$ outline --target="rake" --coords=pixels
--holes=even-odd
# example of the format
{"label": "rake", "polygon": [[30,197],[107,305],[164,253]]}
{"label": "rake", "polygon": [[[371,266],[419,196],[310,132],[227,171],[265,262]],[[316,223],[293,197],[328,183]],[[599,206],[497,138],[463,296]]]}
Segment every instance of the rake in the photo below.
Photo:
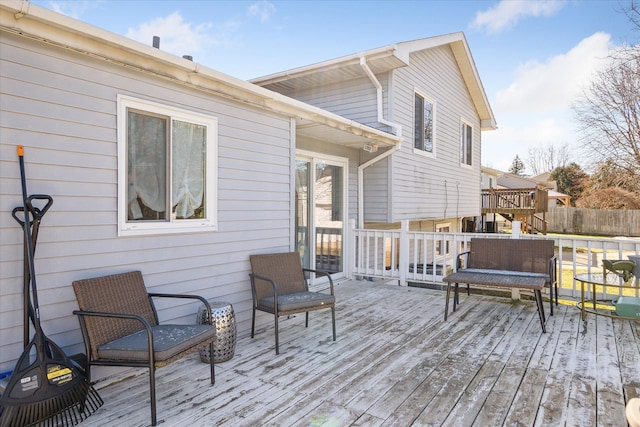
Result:
{"label": "rake", "polygon": [[67,357],[63,350],[43,334],[40,318],[34,260],[34,251],[31,231],[30,216],[34,215],[33,208],[28,201],[24,161],[24,148],[18,145],[18,152],[22,186],[25,242],[27,247],[28,268],[31,285],[31,298],[29,302],[29,308],[35,328],[35,334],[23,351],[9,380],[6,388],[0,399],[0,427],[27,426],[73,426],[84,420],[102,405],[103,401],[84,375],[82,368],[76,361]]}

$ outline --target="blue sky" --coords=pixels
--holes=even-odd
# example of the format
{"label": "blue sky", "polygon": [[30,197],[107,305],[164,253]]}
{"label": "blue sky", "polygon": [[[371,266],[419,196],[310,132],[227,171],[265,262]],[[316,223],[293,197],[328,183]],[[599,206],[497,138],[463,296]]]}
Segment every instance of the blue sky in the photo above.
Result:
{"label": "blue sky", "polygon": [[161,49],[179,55],[192,55],[196,62],[241,79],[249,79],[394,43],[461,31],[465,33],[483,84],[499,126],[499,130],[483,133],[482,164],[506,171],[517,154],[526,163],[530,148],[568,145],[571,159],[586,168],[577,142],[576,127],[570,107],[597,70],[605,64],[608,52],[623,44],[637,44],[640,37],[621,10],[630,1],[564,1],[560,0],[446,1],[197,1],[77,0],[69,1],[31,0],[36,4],[65,14],[110,31],[150,45],[155,34],[161,37]]}

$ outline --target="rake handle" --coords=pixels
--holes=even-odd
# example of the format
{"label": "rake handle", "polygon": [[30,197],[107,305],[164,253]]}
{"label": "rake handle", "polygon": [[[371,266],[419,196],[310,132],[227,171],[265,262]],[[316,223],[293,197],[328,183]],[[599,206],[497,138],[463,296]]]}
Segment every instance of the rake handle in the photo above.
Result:
{"label": "rake handle", "polygon": [[40,318],[35,271],[34,254],[34,249],[32,240],[29,207],[27,192],[24,158],[24,147],[21,145],[17,145],[17,153],[19,158],[19,162],[21,177],[21,182],[23,202],[24,222],[25,241],[27,248],[28,265],[32,291],[30,296],[33,300],[34,316],[34,322],[37,332],[41,332]]}

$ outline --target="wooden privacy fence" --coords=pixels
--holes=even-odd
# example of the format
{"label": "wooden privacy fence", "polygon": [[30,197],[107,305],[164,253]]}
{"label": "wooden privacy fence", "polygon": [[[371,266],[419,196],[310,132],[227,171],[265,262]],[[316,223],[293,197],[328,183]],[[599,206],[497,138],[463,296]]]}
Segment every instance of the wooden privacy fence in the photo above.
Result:
{"label": "wooden privacy fence", "polygon": [[566,233],[573,234],[587,234],[617,236],[640,236],[640,210],[606,210],[575,208],[551,208],[547,214],[548,228],[548,232]]}

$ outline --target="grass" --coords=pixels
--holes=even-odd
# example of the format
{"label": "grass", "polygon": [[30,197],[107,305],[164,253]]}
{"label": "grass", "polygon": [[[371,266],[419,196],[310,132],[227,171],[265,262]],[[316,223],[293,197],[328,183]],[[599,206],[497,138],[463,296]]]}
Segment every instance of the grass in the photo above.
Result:
{"label": "grass", "polygon": [[[573,269],[563,269],[560,273],[561,277],[559,277],[562,289],[573,289],[573,282],[574,274]],[[622,295],[627,296],[636,296],[639,291],[638,287],[634,286],[635,281],[632,281],[624,286],[628,286],[622,289]],[[607,295],[615,296],[619,296],[619,288],[612,286],[607,286]],[[576,268],[576,274],[586,273],[589,271],[585,268]],[[603,286],[596,286],[596,293],[600,295],[603,291]],[[580,284],[576,282],[576,291],[580,293]],[[600,272],[599,270],[594,272]]]}

